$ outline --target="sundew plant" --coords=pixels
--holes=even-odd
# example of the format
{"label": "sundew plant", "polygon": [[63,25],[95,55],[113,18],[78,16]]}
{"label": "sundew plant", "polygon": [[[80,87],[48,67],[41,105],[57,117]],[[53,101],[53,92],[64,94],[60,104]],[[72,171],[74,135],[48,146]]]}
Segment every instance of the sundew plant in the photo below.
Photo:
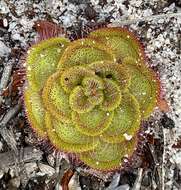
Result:
{"label": "sundew plant", "polygon": [[83,163],[92,168],[103,171],[108,171],[120,168],[123,163],[123,158],[131,156],[135,150],[138,141],[137,135],[142,121],[147,119],[151,114],[159,102],[160,92],[160,85],[156,75],[147,65],[146,60],[142,46],[134,35],[126,29],[116,27],[114,28],[101,28],[93,31],[85,38],[72,41],[63,37],[56,37],[40,41],[29,49],[26,62],[27,72],[27,82],[24,94],[24,101],[27,116],[30,124],[39,136],[50,141],[57,149],[66,153],[74,153]]}

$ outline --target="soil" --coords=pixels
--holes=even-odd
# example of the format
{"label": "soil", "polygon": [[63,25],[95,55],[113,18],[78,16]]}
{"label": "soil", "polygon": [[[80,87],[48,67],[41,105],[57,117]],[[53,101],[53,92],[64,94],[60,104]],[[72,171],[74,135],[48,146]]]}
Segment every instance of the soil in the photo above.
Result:
{"label": "soil", "polygon": [[[180,0],[95,0],[0,0],[0,190],[30,190],[34,189],[39,190],[55,190],[66,189],[69,185],[69,189],[96,190],[173,190],[181,190],[181,177],[180,173],[181,167],[181,108],[180,104],[181,100],[181,19],[181,4]],[[29,126],[25,116],[22,101],[22,87],[24,83],[24,72],[22,69],[27,50],[37,39],[37,33],[35,22],[43,20],[55,23],[65,30],[71,39],[76,39],[86,35],[90,28],[94,28],[107,25],[127,27],[137,35],[143,44],[149,61],[149,65],[157,72],[162,83],[162,90],[163,96],[167,102],[169,109],[160,111],[156,109],[152,116],[143,125],[142,134],[140,142],[139,150],[129,163],[124,170],[113,172],[108,174],[97,172],[83,165],[77,164],[71,155],[71,162],[70,157],[53,149],[50,144],[41,139],[39,139]]]}

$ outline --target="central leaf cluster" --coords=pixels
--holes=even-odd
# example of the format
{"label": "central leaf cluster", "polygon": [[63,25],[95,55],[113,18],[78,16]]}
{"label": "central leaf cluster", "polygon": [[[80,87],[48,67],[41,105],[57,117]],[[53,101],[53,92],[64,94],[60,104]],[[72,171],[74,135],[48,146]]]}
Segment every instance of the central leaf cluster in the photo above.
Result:
{"label": "central leaf cluster", "polygon": [[[66,92],[70,92],[69,102],[70,104],[71,109],[79,113],[83,113],[88,112],[92,110],[97,106],[99,105],[102,110],[105,111],[111,111],[118,107],[120,103],[121,99],[121,94],[120,87],[118,84],[118,80],[117,82],[115,78],[114,80],[115,73],[112,72],[110,64],[114,64],[112,65],[116,71],[116,64],[110,63],[112,62],[107,62],[106,64],[102,62],[97,62],[87,68],[79,66],[78,67],[74,67],[64,72],[63,73],[61,77],[61,84],[63,88]],[[100,68],[103,63],[105,68],[101,68],[98,73],[96,68]],[[119,75],[119,73],[116,74]]]}

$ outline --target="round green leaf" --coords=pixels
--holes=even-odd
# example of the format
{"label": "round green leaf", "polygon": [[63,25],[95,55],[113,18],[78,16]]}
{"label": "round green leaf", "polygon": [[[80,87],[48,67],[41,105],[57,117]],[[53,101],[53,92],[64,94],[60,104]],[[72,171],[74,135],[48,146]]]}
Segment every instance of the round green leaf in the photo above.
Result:
{"label": "round green leaf", "polygon": [[122,100],[120,105],[114,112],[114,116],[111,123],[109,127],[103,134],[101,138],[106,142],[113,143],[120,143],[124,141],[125,141],[127,136],[131,138],[133,137],[140,127],[141,118],[140,114],[139,105],[136,99],[132,95],[127,92],[126,91],[123,95]]}
{"label": "round green leaf", "polygon": [[96,61],[103,60],[112,60],[114,59],[114,55],[112,54],[111,50],[99,41],[92,39],[81,39],[73,42],[68,46],[63,54],[58,66],[59,69],[68,68],[69,68],[76,65],[86,65]]}
{"label": "round green leaf", "polygon": [[62,151],[77,153],[83,152],[85,151],[92,150],[97,146],[99,142],[97,138],[91,138],[82,134],[79,133],[74,127],[71,123],[67,124],[66,123],[62,123],[62,121],[52,117],[50,114],[46,113],[45,118],[45,122],[48,136],[50,140],[54,146]]}
{"label": "round green leaf", "polygon": [[80,132],[89,136],[95,136],[99,135],[108,128],[112,120],[114,113],[112,112],[106,112],[97,107],[94,108],[94,109],[89,112],[85,113],[78,113],[74,111],[73,113],[72,111],[72,120],[74,123],[76,127]]}
{"label": "round green leaf", "polygon": [[60,118],[65,122],[70,122],[71,120],[71,109],[69,105],[69,95],[67,94],[66,93],[61,86],[60,83],[61,72],[57,72],[50,77],[49,78],[46,83],[44,88],[43,89],[43,94],[42,94],[44,106],[46,107],[47,111],[49,111],[55,118],[60,119]]}
{"label": "round green leaf", "polygon": [[63,52],[68,45],[70,41],[65,38],[52,38],[47,40],[42,41],[39,43],[34,45],[28,50],[28,54],[26,62],[27,71],[26,71],[29,84],[33,90],[41,90],[49,76],[55,72],[58,64]]}
{"label": "round green leaf", "polygon": [[26,114],[28,118],[30,124],[32,128],[36,130],[38,135],[40,135],[42,137],[46,136],[46,131],[44,127],[45,123],[44,121],[45,113],[45,112],[42,101],[41,94],[36,91],[35,91],[30,88],[26,88],[24,94],[24,102]]}

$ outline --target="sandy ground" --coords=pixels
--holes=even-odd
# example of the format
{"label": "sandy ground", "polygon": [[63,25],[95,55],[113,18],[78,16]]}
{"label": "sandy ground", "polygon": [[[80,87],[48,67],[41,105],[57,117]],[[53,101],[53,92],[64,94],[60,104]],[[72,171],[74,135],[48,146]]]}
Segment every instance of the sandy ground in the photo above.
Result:
{"label": "sandy ground", "polygon": [[[96,190],[100,189],[113,190],[137,190],[141,189],[154,190],[177,190],[181,189],[181,177],[180,173],[181,167],[181,103],[181,25],[181,4],[180,0],[110,0],[38,0],[0,0],[0,190],[13,189],[53,189],[57,190],[62,189],[61,182],[65,177],[66,173],[74,175],[69,182],[70,189]],[[34,25],[37,20],[47,20],[58,24],[63,27],[74,38],[79,37],[89,28],[102,23],[111,25],[124,27],[126,26],[137,34],[144,45],[146,53],[149,59],[150,66],[159,74],[162,85],[163,95],[167,101],[169,106],[169,111],[165,113],[156,109],[149,121],[145,124],[147,127],[146,133],[151,137],[151,141],[146,140],[143,146],[142,156],[131,164],[131,169],[105,175],[94,171],[86,167],[72,165],[65,155],[59,152],[54,151],[47,143],[37,138],[30,128],[24,115],[21,98],[21,88],[16,86],[14,81],[18,80],[15,76],[22,63],[21,59],[26,53],[28,47],[35,41],[37,34]]]}

